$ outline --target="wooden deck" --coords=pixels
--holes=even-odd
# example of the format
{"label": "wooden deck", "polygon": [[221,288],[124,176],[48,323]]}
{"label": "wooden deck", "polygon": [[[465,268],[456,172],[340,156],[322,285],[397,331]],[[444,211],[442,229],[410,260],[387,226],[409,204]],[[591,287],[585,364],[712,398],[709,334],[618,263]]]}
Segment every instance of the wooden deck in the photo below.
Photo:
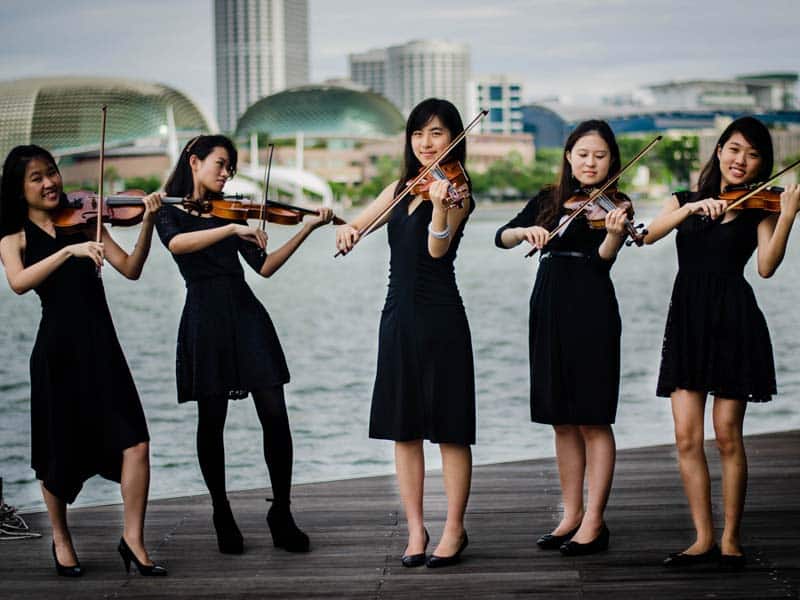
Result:
{"label": "wooden deck", "polygon": [[[152,554],[169,568],[170,576],[159,580],[125,574],[115,549],[121,522],[120,505],[72,510],[71,526],[86,575],[79,581],[55,577],[50,554],[50,539],[4,542],[0,548],[0,598],[291,598],[490,598],[522,597],[560,599],[570,598],[675,599],[705,598],[728,599],[798,598],[800,567],[800,431],[748,437],[750,490],[744,522],[744,540],[750,563],[745,573],[725,574],[712,567],[668,571],[659,564],[667,552],[683,548],[693,535],[671,445],[620,451],[607,520],[611,533],[611,549],[603,554],[571,559],[535,547],[534,540],[556,522],[559,498],[557,474],[552,458],[476,467],[467,521],[470,543],[461,565],[442,570],[404,569],[398,560],[406,542],[404,524],[393,477],[380,477],[296,486],[293,508],[298,522],[310,535],[313,551],[307,555],[292,555],[273,548],[264,522],[266,489],[231,494],[231,502],[245,536],[246,552],[241,556],[223,556],[217,552],[206,495],[151,502],[146,533]],[[426,500],[427,522],[434,543],[442,529],[445,504],[440,476],[434,473],[427,482]],[[47,531],[46,514],[27,515],[33,529]],[[720,473],[712,444],[708,444],[712,473]],[[719,476],[714,479],[715,514],[719,512]]]}

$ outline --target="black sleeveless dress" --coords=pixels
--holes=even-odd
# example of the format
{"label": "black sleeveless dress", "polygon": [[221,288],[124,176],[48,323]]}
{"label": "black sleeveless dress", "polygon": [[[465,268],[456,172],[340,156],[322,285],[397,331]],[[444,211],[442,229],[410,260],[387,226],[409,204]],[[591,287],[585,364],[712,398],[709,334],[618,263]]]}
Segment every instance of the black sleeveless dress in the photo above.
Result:
{"label": "black sleeveless dress", "polygon": [[[266,258],[258,246],[233,235],[200,251],[173,256],[186,283],[187,292],[178,332],[176,370],[179,403],[190,401],[224,401],[246,397],[249,393],[288,383],[290,377],[283,351],[273,324],[267,312],[246,283],[239,257],[240,253],[257,273]],[[215,217],[206,218],[190,214],[174,206],[166,205],[158,212],[156,226],[160,238],[166,248],[174,235],[224,226],[232,222]]]}
{"label": "black sleeveless dress", "polygon": [[371,438],[405,441],[424,439],[437,443],[473,444],[475,440],[475,395],[473,359],[470,329],[455,279],[454,262],[467,217],[454,234],[448,253],[437,259],[429,255],[427,226],[430,222],[433,208],[432,203],[424,201],[409,216],[408,207],[413,198],[407,198],[394,208],[387,223],[388,239],[391,251],[388,291],[380,323],[377,371],[372,400],[369,434]]}
{"label": "black sleeveless dress", "polygon": [[[90,259],[71,257],[35,289],[42,303],[42,317],[30,360],[31,394],[32,467],[48,491],[67,503],[72,503],[87,479],[98,474],[109,480],[120,482],[123,450],[149,439],[145,417],[132,377],[118,341],[104,293],[102,281],[97,275],[94,263]],[[57,229],[55,238],[28,220],[24,226],[26,241],[24,266],[30,266],[69,245],[89,241],[83,233],[65,234]]]}
{"label": "black sleeveless dress", "polygon": [[[598,250],[606,235],[605,230],[591,229],[585,218],[577,217],[560,236],[555,237],[540,256],[536,277],[530,300],[529,333],[531,419],[535,422],[556,425],[607,425],[615,422],[619,394],[621,321],[615,292],[610,276],[611,262],[599,257]],[[550,191],[544,190],[531,200],[516,217],[497,231],[495,242],[502,249],[501,235],[504,229],[535,226],[540,204]],[[553,222],[545,228],[552,230],[558,222]]]}
{"label": "black sleeveless dress", "polygon": [[[674,283],[664,337],[657,389],[657,396],[668,397],[677,388],[706,392],[725,398],[761,402],[769,401],[776,392],[775,372],[772,347],[766,321],[757,304],[752,288],[743,276],[744,267],[758,245],[757,233],[758,223],[769,214],[759,210],[742,210],[736,218],[726,223],[719,221],[705,223],[699,215],[690,216],[678,227],[676,237],[679,269]],[[675,195],[681,205],[699,199],[697,194],[682,192]]]}

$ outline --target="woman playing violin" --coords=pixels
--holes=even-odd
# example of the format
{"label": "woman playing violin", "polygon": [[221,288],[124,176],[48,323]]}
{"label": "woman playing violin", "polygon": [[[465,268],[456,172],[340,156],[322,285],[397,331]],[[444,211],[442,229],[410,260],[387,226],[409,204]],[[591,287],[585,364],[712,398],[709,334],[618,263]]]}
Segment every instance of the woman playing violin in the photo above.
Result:
{"label": "woman playing violin", "polygon": [[[454,262],[463,230],[474,205],[469,192],[462,198],[461,207],[450,204],[451,184],[447,179],[433,181],[427,191],[430,201],[424,201],[421,192],[404,198],[378,222],[387,225],[390,254],[389,288],[380,324],[377,372],[373,392],[369,434],[373,438],[394,440],[397,477],[408,526],[408,541],[402,559],[402,565],[438,567],[456,563],[468,540],[463,523],[471,482],[471,446],[475,440],[475,398],[473,360],[469,326],[455,280]],[[338,227],[336,241],[338,250],[348,253],[367,224],[387,209],[422,167],[430,165],[464,128],[458,111],[449,101],[430,98],[413,108],[406,125],[404,168],[399,180],[389,185],[352,223]],[[423,507],[424,462],[423,439],[439,444],[448,506],[444,531],[432,556],[425,557],[429,536],[424,524]],[[466,161],[466,143],[462,139],[451,152],[449,160]]]}
{"label": "woman playing violin", "polygon": [[135,248],[131,254],[126,253],[103,227],[101,242],[94,241],[95,227],[73,232],[55,228],[54,221],[64,200],[61,175],[50,152],[40,147],[31,145],[13,148],[4,162],[0,189],[0,253],[10,287],[19,295],[34,289],[42,301],[42,317],[30,361],[32,466],[39,481],[52,527],[53,541],[52,549],[58,576],[77,577],[83,574],[68,526],[66,505],[73,502],[86,480],[95,474],[120,483],[124,507],[124,529],[118,548],[127,566],[133,560],[142,575],[166,575],[166,570],[152,563],[144,546],[143,530],[149,483],[149,435],[142,406],[127,364],[120,347],[97,270],[106,260],[127,279],[138,279],[149,251],[155,214],[160,208],[160,194],[144,197],[145,215]]}
{"label": "woman playing violin", "polygon": [[[663,563],[670,567],[717,561],[728,568],[739,569],[745,566],[740,530],[746,488],[747,470],[743,434],[743,421],[748,402],[767,402],[776,391],[772,348],[766,323],[751,288],[743,276],[744,266],[757,248],[757,270],[762,277],[772,277],[782,260],[800,199],[800,185],[789,186],[780,197],[780,214],[755,209],[726,211],[727,201],[718,199],[725,188],[766,180],[773,169],[773,146],[768,129],[754,117],[743,117],[730,124],[720,136],[715,151],[701,172],[696,192],[679,192],[669,199],[659,216],[650,224],[645,243],[654,243],[675,228],[679,268],[673,289],[665,333],[656,394],[671,399],[679,464],[696,534],[694,542],[681,552],[670,554]],[[706,396],[714,395],[712,417],[722,468],[725,523],[719,547],[715,540],[710,493],[710,478],[703,445]]]}
{"label": "woman playing violin", "polygon": [[161,240],[171,253],[186,283],[187,293],[178,333],[176,370],[179,403],[196,401],[198,405],[197,450],[201,471],[213,503],[213,520],[220,552],[238,554],[243,552],[243,538],[229,505],[226,490],[223,433],[229,400],[240,399],[252,394],[263,432],[263,451],[271,482],[274,501],[266,517],[275,546],[291,552],[308,552],[310,539],[296,526],[290,511],[290,494],[293,458],[293,448],[283,388],[289,380],[289,373],[281,346],[269,315],[247,285],[238,254],[262,277],[269,277],[281,267],[313,230],[331,220],[332,212],[325,207],[304,224],[302,229],[274,252],[266,254],[267,236],[262,229],[251,227],[244,221],[229,221],[203,212],[206,201],[219,197],[226,182],[236,172],[237,152],[230,139],[219,135],[201,135],[187,143],[165,187],[168,195],[188,198],[183,206],[164,206],[156,225]]}
{"label": "woman playing violin", "polygon": [[[610,269],[624,240],[625,209],[611,209],[605,217],[605,230],[591,228],[584,215],[576,217],[562,233],[547,243],[549,234],[567,214],[564,204],[570,200],[577,188],[599,187],[620,169],[620,154],[613,132],[605,121],[592,120],[581,123],[567,139],[558,183],[539,192],[516,217],[497,231],[495,242],[499,248],[511,248],[525,241],[542,252],[530,302],[529,341],[531,388],[531,415],[533,422],[553,425],[564,510],[563,518],[551,532],[540,537],[536,543],[543,549],[559,549],[565,555],[587,554],[606,550],[610,536],[603,517],[611,486],[615,461],[615,442],[611,426],[615,420],[619,390],[621,325],[617,301],[610,277]],[[586,506],[583,500],[583,483],[588,475],[588,496]]]}

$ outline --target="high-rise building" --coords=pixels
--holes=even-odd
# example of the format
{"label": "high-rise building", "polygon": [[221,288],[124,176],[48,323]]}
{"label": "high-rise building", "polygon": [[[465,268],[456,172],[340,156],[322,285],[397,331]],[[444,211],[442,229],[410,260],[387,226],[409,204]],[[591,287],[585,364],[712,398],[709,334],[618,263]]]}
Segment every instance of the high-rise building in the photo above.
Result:
{"label": "high-rise building", "polygon": [[407,115],[418,102],[429,97],[437,97],[449,100],[462,112],[462,117],[467,118],[464,112],[467,108],[467,88],[470,72],[469,47],[465,44],[426,40],[428,41],[412,41],[401,45],[350,55],[350,76],[352,80],[384,95]]}
{"label": "high-rise building", "polygon": [[472,81],[470,87],[470,114],[476,114],[479,109],[485,109],[490,112],[480,123],[478,131],[482,133],[511,134],[510,133],[523,133],[523,119],[521,103],[522,89],[522,83],[503,75],[476,78]]}
{"label": "high-rise building", "polygon": [[349,58],[350,80],[359,84],[363,85],[372,91],[382,95],[386,96],[386,88],[385,77],[386,73],[387,51],[384,49],[376,49],[362,53],[350,54]]}
{"label": "high-rise building", "polygon": [[252,104],[261,98],[287,88],[308,83],[309,71],[308,0],[214,0],[214,11],[217,111],[221,131],[229,132],[235,129],[237,119]]}

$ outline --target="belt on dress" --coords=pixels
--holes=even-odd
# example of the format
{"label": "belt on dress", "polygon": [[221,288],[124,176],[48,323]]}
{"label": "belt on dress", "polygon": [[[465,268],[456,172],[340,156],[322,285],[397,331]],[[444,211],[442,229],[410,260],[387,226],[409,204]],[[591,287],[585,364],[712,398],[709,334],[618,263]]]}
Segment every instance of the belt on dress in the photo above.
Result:
{"label": "belt on dress", "polygon": [[581,252],[571,251],[547,251],[542,253],[540,257],[540,262],[548,258],[555,257],[559,257],[580,258],[587,259],[591,257],[586,254]]}

